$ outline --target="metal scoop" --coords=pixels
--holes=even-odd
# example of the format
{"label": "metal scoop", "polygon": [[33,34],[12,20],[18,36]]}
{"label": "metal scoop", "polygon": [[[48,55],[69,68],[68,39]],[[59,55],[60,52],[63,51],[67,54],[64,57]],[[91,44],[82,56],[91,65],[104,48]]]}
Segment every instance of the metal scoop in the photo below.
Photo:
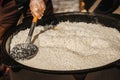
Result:
{"label": "metal scoop", "polygon": [[[30,26],[30,31],[29,32],[25,43],[18,44],[14,47],[13,48],[10,52],[10,55],[13,59],[18,60],[27,60],[32,58],[36,55],[38,51],[38,47],[30,42],[32,41],[31,40],[33,32],[37,22],[38,18],[36,17],[34,17],[32,23],[31,28]],[[24,35],[24,34],[23,33],[23,35]]]}

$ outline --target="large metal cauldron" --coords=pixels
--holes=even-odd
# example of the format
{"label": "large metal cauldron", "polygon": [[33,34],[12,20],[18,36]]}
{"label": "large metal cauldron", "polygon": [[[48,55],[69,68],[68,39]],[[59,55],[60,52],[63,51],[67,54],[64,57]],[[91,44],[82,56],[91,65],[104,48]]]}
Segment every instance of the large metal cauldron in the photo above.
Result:
{"label": "large metal cauldron", "polygon": [[[19,72],[23,69],[26,70],[28,70],[34,72],[41,72],[50,73],[65,74],[83,73],[86,73],[99,70],[105,69],[111,67],[116,66],[116,63],[120,61],[118,59],[116,62],[110,63],[110,64],[95,68],[82,70],[65,71],[59,71],[45,70],[33,68],[29,66],[25,66],[19,63],[18,63],[15,61],[9,56],[8,57],[9,47],[9,42],[8,38],[14,33],[19,31],[22,30],[27,29],[25,28],[30,27],[31,23],[32,17],[29,17],[24,19],[22,24],[18,25],[17,27],[13,27],[8,30],[4,35],[4,38],[3,43],[1,48],[2,54],[2,58],[3,56],[2,62],[6,65],[11,67],[12,71]],[[62,14],[57,14],[49,16],[44,16],[43,19],[38,21],[38,25],[44,25],[48,24],[47,25],[51,24],[55,25],[59,23],[58,22],[62,21],[66,21],[68,20],[72,22],[80,22],[95,23],[99,23],[101,24],[110,27],[108,26],[118,29],[120,32],[120,22],[119,20],[112,17],[107,16],[98,14],[81,13],[80,13],[60,13]]]}

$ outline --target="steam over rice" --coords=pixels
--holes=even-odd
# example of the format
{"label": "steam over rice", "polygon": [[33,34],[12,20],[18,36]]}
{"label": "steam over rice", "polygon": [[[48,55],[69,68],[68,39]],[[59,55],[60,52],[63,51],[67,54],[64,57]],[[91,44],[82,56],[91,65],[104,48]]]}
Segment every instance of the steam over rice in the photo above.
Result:
{"label": "steam over rice", "polygon": [[[57,25],[55,31],[54,29],[46,30],[46,31],[42,33],[40,32],[44,30],[43,26],[40,26],[36,27],[33,36],[33,40],[32,38],[33,43],[39,47],[39,50],[37,55],[33,58],[29,60],[17,61],[25,65],[40,69],[53,70],[79,70],[91,68],[99,67],[113,62],[119,59],[120,59],[120,32],[115,29],[106,27],[99,24],[86,23],[82,22],[73,22],[66,21],[68,22],[62,22]],[[29,29],[27,29],[22,31],[21,31],[13,37],[13,38],[10,45],[11,49],[17,44],[25,42]]]}

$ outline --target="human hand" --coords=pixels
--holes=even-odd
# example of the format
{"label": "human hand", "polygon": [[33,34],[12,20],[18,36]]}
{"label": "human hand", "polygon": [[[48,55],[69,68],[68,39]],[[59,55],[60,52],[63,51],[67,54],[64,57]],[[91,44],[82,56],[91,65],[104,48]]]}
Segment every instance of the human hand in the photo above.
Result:
{"label": "human hand", "polygon": [[45,0],[30,0],[30,9],[33,16],[39,18],[40,20],[43,15],[46,8],[44,1]]}

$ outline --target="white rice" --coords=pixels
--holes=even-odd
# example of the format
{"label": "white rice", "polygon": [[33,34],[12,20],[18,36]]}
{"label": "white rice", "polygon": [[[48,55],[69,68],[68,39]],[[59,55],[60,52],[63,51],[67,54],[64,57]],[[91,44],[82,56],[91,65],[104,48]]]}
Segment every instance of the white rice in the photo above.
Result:
{"label": "white rice", "polygon": [[[76,23],[76,22],[71,23],[73,22],[66,21],[68,22],[63,22],[59,23],[56,27],[57,28],[56,30],[52,29],[48,30],[43,33],[40,33],[41,30],[44,30],[43,26],[40,26],[36,27],[33,36],[34,44],[38,46],[39,47],[39,51],[37,55],[33,58],[29,60],[19,61],[21,63],[28,66],[40,69],[53,70],[80,70],[92,68],[99,67],[106,65],[120,59],[120,32],[117,30],[113,28],[109,28],[99,24],[96,24],[80,22]],[[16,34],[13,38],[10,45],[11,49],[17,44],[22,43],[26,40],[26,37],[29,31],[29,29],[25,29],[27,30],[20,31],[17,35]]]}

